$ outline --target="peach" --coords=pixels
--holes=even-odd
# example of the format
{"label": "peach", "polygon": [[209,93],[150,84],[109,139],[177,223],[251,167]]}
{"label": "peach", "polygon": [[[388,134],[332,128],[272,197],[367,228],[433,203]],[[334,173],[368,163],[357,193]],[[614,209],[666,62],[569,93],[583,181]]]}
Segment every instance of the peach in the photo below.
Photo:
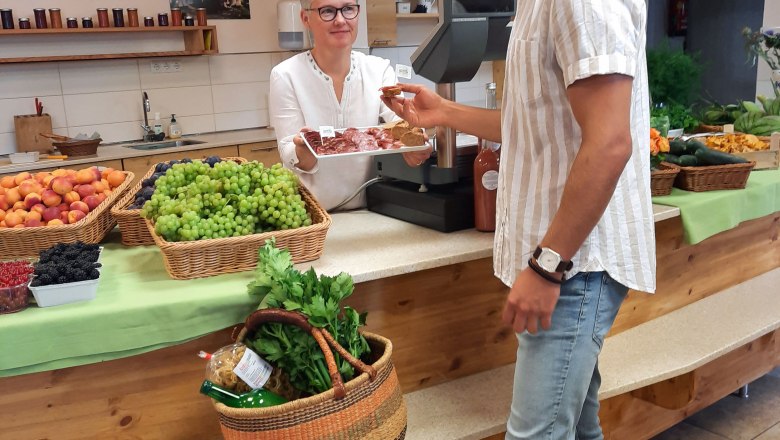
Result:
{"label": "peach", "polygon": [[24,219],[20,215],[15,212],[10,212],[12,213],[7,214],[4,221],[5,221],[7,227],[12,228],[18,225],[23,223]]}
{"label": "peach", "polygon": [[75,177],[76,183],[81,184],[87,184],[92,182],[97,179],[95,179],[95,175],[91,169],[82,169],[77,172]]}
{"label": "peach", "polygon": [[43,220],[47,221],[48,222],[55,219],[59,219],[61,210],[57,207],[49,207],[44,210],[44,211],[42,215]]}
{"label": "peach", "polygon": [[1,186],[5,188],[12,188],[16,186],[16,184],[14,180],[14,176],[5,176],[1,178],[0,179],[0,186]]}
{"label": "peach", "polygon": [[74,189],[79,195],[82,200],[87,196],[95,194],[96,191],[94,186],[91,184],[81,184],[83,185],[79,185],[75,188]]}
{"label": "peach", "polygon": [[87,204],[85,202],[81,201],[78,201],[71,203],[69,207],[71,211],[77,210],[82,212],[85,214],[89,212],[89,208]]}
{"label": "peach", "polygon": [[30,212],[36,212],[40,214],[41,214],[44,212],[47,207],[45,205],[41,204],[36,204],[30,208]]}
{"label": "peach", "polygon": [[62,201],[62,197],[57,193],[51,189],[47,189],[41,194],[41,199],[46,206],[50,207],[59,205]]}
{"label": "peach", "polygon": [[100,170],[97,166],[94,166],[89,168],[89,170],[93,172],[94,180],[92,181],[100,180],[102,179],[102,175]]}
{"label": "peach", "polygon": [[21,184],[24,180],[32,179],[32,175],[28,172],[20,172],[22,173],[18,173],[14,178],[14,181],[17,186]]}
{"label": "peach", "polygon": [[51,181],[56,177],[50,174],[43,179],[43,186],[46,188],[51,188]]}
{"label": "peach", "polygon": [[[69,224],[73,224],[81,220],[86,217],[86,213],[83,212],[79,210],[72,210],[68,212],[68,220]],[[79,203],[84,203],[82,202],[76,202]]]}
{"label": "peach", "polygon": [[62,203],[56,207],[59,211],[64,212],[65,212],[69,211],[69,204],[65,203]]}
{"label": "peach", "polygon": [[59,219],[52,219],[46,223],[46,226],[53,226],[60,225],[64,225],[63,221]]}
{"label": "peach", "polygon": [[66,193],[63,197],[63,201],[69,205],[74,202],[77,201],[81,200],[80,194],[76,193],[78,192],[73,191]]}
{"label": "peach", "polygon": [[2,186],[0,186],[0,195],[4,195],[6,191],[6,188]]}
{"label": "peach", "polygon": [[41,202],[41,197],[39,194],[35,193],[30,193],[25,197],[24,202],[25,206],[28,210],[34,206],[34,205],[42,203]]}
{"label": "peach", "polygon": [[112,172],[116,170],[110,167],[105,167],[101,172],[101,179],[107,179],[107,176]]}
{"label": "peach", "polygon": [[22,196],[17,188],[11,188],[6,191],[5,197],[9,205],[13,205],[17,202],[21,200],[22,200]]}
{"label": "peach", "polygon": [[104,192],[105,193],[101,193],[97,194],[97,196],[101,202],[105,201],[107,199],[108,195]]}
{"label": "peach", "polygon": [[27,218],[27,216],[29,213],[27,210],[23,209],[19,209],[14,211],[16,214],[21,216],[23,220]]}
{"label": "peach", "polygon": [[32,219],[28,217],[25,221],[24,224],[25,227],[37,227],[44,226],[40,219]]}
{"label": "peach", "polygon": [[64,223],[62,224],[67,224],[69,223],[68,216],[69,211],[63,211],[61,212],[60,213],[60,220]]}
{"label": "peach", "polygon": [[12,207],[12,210],[16,211],[21,210],[26,210],[25,202],[20,200],[21,201],[16,202]]}
{"label": "peach", "polygon": [[6,211],[1,209],[0,210],[0,221],[4,221],[6,215]]}
{"label": "peach", "polygon": [[25,227],[23,223],[22,224],[18,224],[15,226],[13,227],[16,228],[23,228]]}
{"label": "peach", "polygon": [[84,198],[83,201],[88,207],[90,211],[94,210],[101,202],[100,198],[96,195],[89,195]]}
{"label": "peach", "polygon": [[110,188],[106,180],[99,180],[101,181],[96,181],[90,184],[94,187],[96,193],[101,193],[106,190]]}
{"label": "peach", "polygon": [[64,195],[73,190],[73,185],[71,181],[67,177],[63,176],[59,176],[54,178],[51,182],[51,189],[58,194]]}
{"label": "peach", "polygon": [[115,188],[121,185],[124,181],[126,176],[124,172],[120,171],[114,171],[109,174],[107,179],[111,188]]}
{"label": "peach", "polygon": [[33,211],[29,211],[25,219],[25,222],[32,219],[39,220],[43,219],[42,218],[42,216],[39,212]]}
{"label": "peach", "polygon": [[53,171],[52,170],[51,174],[56,177],[63,177],[67,175],[69,170],[63,169],[57,169]]}
{"label": "peach", "polygon": [[35,172],[34,178],[36,181],[42,184],[44,183],[44,179],[50,175],[50,173],[48,172],[37,172],[36,174]]}
{"label": "peach", "polygon": [[4,220],[2,221],[0,221],[0,228],[6,228],[7,226]]}
{"label": "peach", "polygon": [[0,210],[7,210],[12,206],[8,202],[5,195],[0,195]]}
{"label": "peach", "polygon": [[40,194],[43,188],[41,184],[36,181],[32,179],[29,179],[24,181],[19,185],[18,189],[21,196],[24,197],[31,193],[36,193]]}

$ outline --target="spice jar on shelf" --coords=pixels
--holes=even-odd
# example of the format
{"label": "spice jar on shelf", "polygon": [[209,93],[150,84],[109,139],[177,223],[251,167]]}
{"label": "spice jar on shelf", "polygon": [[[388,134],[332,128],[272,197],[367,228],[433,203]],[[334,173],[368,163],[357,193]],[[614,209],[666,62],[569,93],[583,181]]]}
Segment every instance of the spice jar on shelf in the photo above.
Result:
{"label": "spice jar on shelf", "polygon": [[32,11],[34,11],[34,16],[37,29],[44,29],[48,28],[46,14],[46,10],[43,8],[36,8]]}
{"label": "spice jar on shelf", "polygon": [[2,29],[14,29],[14,22],[12,9],[6,9],[0,9],[0,19],[2,22]]}
{"label": "spice jar on shelf", "polygon": [[144,16],[144,26],[147,27],[154,27],[154,18],[150,16],[146,16],[145,18]]}
{"label": "spice jar on shelf", "polygon": [[66,27],[69,28],[78,28],[78,21],[76,17],[69,17],[67,18],[66,19]]}
{"label": "spice jar on shelf", "polygon": [[129,27],[139,27],[139,23],[138,14],[137,8],[127,8],[127,12],[128,24]]}
{"label": "spice jar on shelf", "polygon": [[19,28],[22,29],[31,29],[31,26],[29,18],[19,18]]}
{"label": "spice jar on shelf", "polygon": [[206,26],[207,24],[207,19],[206,8],[197,8],[196,13],[197,25],[200,26]]}
{"label": "spice jar on shelf", "polygon": [[186,17],[185,15],[184,22],[185,26],[194,26],[195,22],[193,17],[189,15],[187,15]]}
{"label": "spice jar on shelf", "polygon": [[61,12],[59,8],[50,8],[49,11],[50,20],[51,28],[56,29],[62,28]]}
{"label": "spice jar on shelf", "polygon": [[164,12],[158,14],[158,25],[161,26],[169,26],[169,23],[168,14]]}
{"label": "spice jar on shelf", "polygon": [[182,26],[182,13],[180,8],[172,8],[171,11],[171,26]]}
{"label": "spice jar on shelf", "polygon": [[114,8],[113,7],[112,12],[114,23],[114,27],[124,27],[124,13],[123,8]]}
{"label": "spice jar on shelf", "polygon": [[82,28],[92,28],[94,27],[92,17],[83,17],[82,20]]}
{"label": "spice jar on shelf", "polygon": [[98,27],[102,28],[106,28],[110,26],[109,21],[107,8],[98,8],[97,11],[98,23]]}

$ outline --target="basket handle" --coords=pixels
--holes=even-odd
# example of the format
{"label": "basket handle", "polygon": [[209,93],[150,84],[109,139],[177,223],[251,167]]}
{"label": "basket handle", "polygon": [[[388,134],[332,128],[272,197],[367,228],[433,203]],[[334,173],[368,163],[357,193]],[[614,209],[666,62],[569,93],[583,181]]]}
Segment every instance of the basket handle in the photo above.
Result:
{"label": "basket handle", "polygon": [[367,373],[372,381],[376,375],[376,370],[353,356],[337,342],[327,330],[315,327],[308,322],[308,318],[301,313],[277,308],[256,310],[246,318],[245,325],[246,333],[252,333],[264,323],[279,323],[297,326],[314,337],[324,355],[327,367],[331,380],[336,400],[342,399],[346,393],[343,381],[338,371],[331,347],[350,364],[363,373]]}

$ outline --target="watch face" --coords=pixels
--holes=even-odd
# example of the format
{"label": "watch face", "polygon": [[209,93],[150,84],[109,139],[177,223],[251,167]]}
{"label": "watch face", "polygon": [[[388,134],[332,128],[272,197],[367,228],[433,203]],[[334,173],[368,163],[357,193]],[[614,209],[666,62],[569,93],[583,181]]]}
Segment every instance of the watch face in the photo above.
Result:
{"label": "watch face", "polygon": [[537,260],[539,264],[545,271],[550,272],[555,272],[557,268],[561,261],[561,257],[555,252],[545,248],[541,253]]}

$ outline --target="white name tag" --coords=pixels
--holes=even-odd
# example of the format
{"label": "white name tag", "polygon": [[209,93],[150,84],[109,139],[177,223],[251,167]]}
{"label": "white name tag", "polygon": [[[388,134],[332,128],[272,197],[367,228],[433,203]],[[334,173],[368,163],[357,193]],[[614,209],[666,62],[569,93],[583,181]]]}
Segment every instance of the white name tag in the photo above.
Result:
{"label": "white name tag", "polygon": [[320,126],[319,129],[320,134],[321,138],[331,137],[335,137],[335,131],[334,127],[330,126]]}
{"label": "white name tag", "polygon": [[240,361],[233,370],[234,373],[251,387],[254,389],[262,388],[266,383],[270,377],[273,367],[256,353],[247,348]]}
{"label": "white name tag", "polygon": [[396,74],[398,78],[400,78],[411,79],[412,77],[413,70],[412,70],[411,66],[400,64],[396,64]]}

